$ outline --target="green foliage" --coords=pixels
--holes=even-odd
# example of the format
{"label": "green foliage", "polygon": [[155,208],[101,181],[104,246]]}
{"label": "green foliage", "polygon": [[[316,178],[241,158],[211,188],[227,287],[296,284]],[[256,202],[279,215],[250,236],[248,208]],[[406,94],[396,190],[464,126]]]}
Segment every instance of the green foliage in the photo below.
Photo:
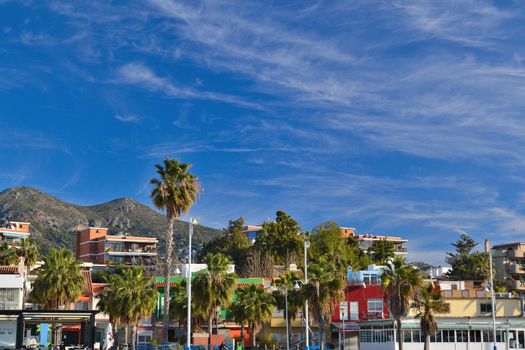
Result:
{"label": "green foliage", "polygon": [[323,350],[326,337],[326,327],[329,323],[330,317],[334,310],[334,306],[344,297],[343,289],[345,278],[335,267],[331,262],[321,260],[308,265],[308,275],[309,283],[303,287],[304,296],[309,300],[309,305],[312,309],[314,317],[319,325],[319,337],[321,344],[321,350]]}
{"label": "green foliage", "polygon": [[284,264],[289,267],[290,263],[301,254],[303,248],[304,236],[301,232],[301,229],[297,221],[283,211],[277,211],[275,222],[265,222],[260,233],[258,235],[255,242],[254,247],[262,252],[268,252],[276,262]]}
{"label": "green foliage", "polygon": [[222,234],[218,237],[205,244],[200,252],[200,256],[204,258],[207,254],[214,253],[221,253],[232,258],[236,266],[242,266],[246,260],[250,252],[251,244],[245,233],[243,232],[244,226],[244,219],[241,217],[237,219],[229,221],[228,228],[224,230]]}
{"label": "green foliage", "polygon": [[[236,293],[237,299],[232,304],[230,308],[234,321],[238,323],[243,327],[247,323],[252,333],[252,347],[255,348],[256,344],[256,337],[261,328],[262,323],[269,320],[272,315],[272,308],[275,302],[273,296],[269,294],[261,287],[255,285],[251,285],[247,287],[238,289]],[[242,332],[242,338],[244,338],[244,332]],[[244,339],[242,339],[242,343],[244,346]]]}
{"label": "green foliage", "polygon": [[72,252],[67,249],[63,248],[61,249],[52,249],[49,255],[43,258],[44,265],[37,270],[37,277],[33,285],[31,293],[31,297],[33,301],[40,304],[43,308],[50,309],[58,309],[60,305],[65,305],[76,300],[81,295],[85,278],[81,272],[81,262],[75,259]]}
{"label": "green foliage", "polygon": [[198,272],[193,280],[192,284],[195,295],[196,302],[203,306],[208,317],[209,342],[211,340],[213,315],[215,314],[215,307],[218,305],[225,307],[230,305],[236,286],[235,273],[228,273],[229,265],[233,263],[230,258],[220,253],[215,254],[208,254],[203,260],[207,264],[207,268]]}
{"label": "green foliage", "polygon": [[16,248],[10,246],[5,242],[3,242],[0,246],[0,265],[16,265],[18,262],[18,254],[17,256]]}
{"label": "green foliage", "polygon": [[133,331],[132,342],[132,350],[135,349],[136,328],[142,317],[146,317],[151,316],[154,310],[158,296],[158,292],[152,279],[144,277],[144,271],[142,267],[132,267],[124,270],[122,274],[112,274],[109,281],[110,283],[104,290],[99,303],[99,309],[104,312],[109,314],[112,322],[117,323],[121,322],[131,326]]}
{"label": "green foliage", "polygon": [[312,246],[308,249],[308,262],[315,262],[324,261],[333,263],[335,268],[340,273],[345,274],[349,265],[356,271],[366,268],[371,262],[370,258],[361,250],[357,241],[353,237],[346,238],[341,235],[340,228],[335,222],[326,222],[315,227],[309,237]]}
{"label": "green foliage", "polygon": [[395,254],[395,248],[393,242],[388,241],[386,239],[382,240],[374,241],[370,249],[370,255],[372,260],[375,264],[382,265],[386,265],[388,261],[394,258]]}
{"label": "green foliage", "polygon": [[451,279],[466,280],[487,280],[489,277],[489,270],[490,270],[488,254],[483,252],[474,252],[473,250],[478,244],[469,236],[463,233],[458,240],[451,245],[455,247],[455,252],[451,252],[447,253],[446,261],[451,265],[452,269],[448,274]]}
{"label": "green foliage", "polygon": [[164,277],[167,282],[165,288],[166,297],[164,298],[163,341],[168,342],[169,320],[170,288],[170,274],[173,264],[173,230],[175,221],[181,214],[189,211],[201,189],[197,177],[189,172],[191,165],[186,163],[182,163],[175,159],[164,158],[163,165],[156,164],[156,167],[159,178],[154,178],[149,181],[153,186],[150,196],[155,207],[166,212],[168,224],[164,234],[165,256],[165,272]]}
{"label": "green foliage", "polygon": [[420,287],[416,294],[412,306],[417,312],[416,317],[420,318],[420,324],[423,335],[425,339],[424,350],[428,350],[430,345],[430,337],[437,332],[437,324],[434,313],[443,313],[449,311],[449,305],[443,301],[440,291],[435,289],[431,284]]}
{"label": "green foliage", "polygon": [[406,264],[404,259],[398,257],[394,259],[392,263],[387,265],[381,276],[382,284],[385,292],[385,296],[388,301],[391,316],[393,317],[397,324],[397,337],[400,350],[403,349],[402,343],[403,343],[400,332],[401,328],[401,318],[407,315],[410,306],[409,301],[413,299],[421,284],[421,276],[418,269],[415,266]]}

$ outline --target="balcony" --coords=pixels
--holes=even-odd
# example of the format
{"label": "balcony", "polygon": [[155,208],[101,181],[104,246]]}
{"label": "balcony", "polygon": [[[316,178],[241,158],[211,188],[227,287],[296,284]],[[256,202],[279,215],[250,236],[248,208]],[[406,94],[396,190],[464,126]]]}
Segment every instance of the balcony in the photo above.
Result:
{"label": "balcony", "polygon": [[525,291],[525,280],[524,282],[520,281],[513,281],[512,284],[512,288],[517,291]]}
{"label": "balcony", "polygon": [[507,251],[507,256],[510,258],[524,258],[525,256],[525,251],[519,250],[511,250]]}
{"label": "balcony", "polygon": [[363,312],[361,313],[360,314],[360,321],[376,320],[380,320],[385,318],[385,314],[384,316],[383,312]]}
{"label": "balcony", "polygon": [[525,273],[525,269],[522,265],[518,264],[512,264],[508,266],[507,269],[508,272],[514,274],[521,274]]}

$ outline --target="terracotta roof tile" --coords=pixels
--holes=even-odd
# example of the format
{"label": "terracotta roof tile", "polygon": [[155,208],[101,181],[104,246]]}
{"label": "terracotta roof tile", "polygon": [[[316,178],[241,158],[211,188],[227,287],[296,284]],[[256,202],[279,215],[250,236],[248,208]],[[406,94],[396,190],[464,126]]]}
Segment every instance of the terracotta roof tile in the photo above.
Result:
{"label": "terracotta roof tile", "polygon": [[0,274],[19,274],[18,266],[0,266]]}

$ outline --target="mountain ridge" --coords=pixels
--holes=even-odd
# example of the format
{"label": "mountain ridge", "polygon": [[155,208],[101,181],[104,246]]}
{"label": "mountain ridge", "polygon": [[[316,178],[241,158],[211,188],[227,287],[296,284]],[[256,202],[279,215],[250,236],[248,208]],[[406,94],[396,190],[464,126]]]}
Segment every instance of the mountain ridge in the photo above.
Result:
{"label": "mountain ridge", "polygon": [[[45,254],[53,247],[66,247],[74,250],[77,229],[90,226],[107,227],[110,234],[125,232],[134,235],[160,238],[159,249],[163,251],[163,243],[162,236],[166,229],[166,217],[158,212],[130,197],[122,197],[98,204],[85,206],[67,202],[35,188],[24,186],[4,189],[0,194],[0,227],[5,225],[9,221],[23,221],[31,223],[31,236],[37,243],[41,252]],[[217,236],[222,231],[214,228],[198,225],[194,229],[194,240],[197,247]],[[187,223],[176,220],[174,230],[174,239],[177,247],[185,246],[187,239]]]}

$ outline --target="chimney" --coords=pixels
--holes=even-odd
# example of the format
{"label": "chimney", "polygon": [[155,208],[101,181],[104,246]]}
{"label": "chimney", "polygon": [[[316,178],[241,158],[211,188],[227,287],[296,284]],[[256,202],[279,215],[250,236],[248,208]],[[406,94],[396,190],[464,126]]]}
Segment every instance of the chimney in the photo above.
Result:
{"label": "chimney", "polygon": [[491,248],[490,243],[488,239],[485,239],[485,243],[484,244],[485,248],[485,252],[487,253],[489,252]]}

